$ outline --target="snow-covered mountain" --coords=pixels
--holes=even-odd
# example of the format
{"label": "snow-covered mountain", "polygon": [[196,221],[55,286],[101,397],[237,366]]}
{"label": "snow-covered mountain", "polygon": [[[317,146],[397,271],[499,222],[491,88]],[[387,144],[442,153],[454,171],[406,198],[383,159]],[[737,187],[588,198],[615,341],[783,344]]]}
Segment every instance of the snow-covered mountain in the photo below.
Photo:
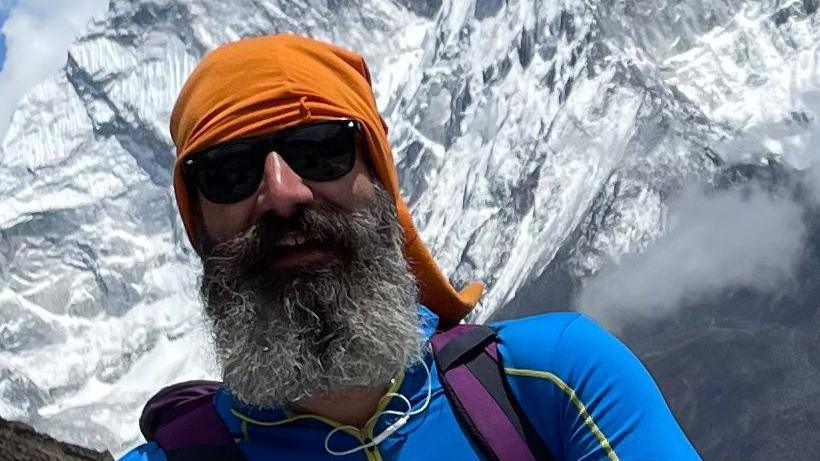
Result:
{"label": "snow-covered mountain", "polygon": [[820,295],[819,186],[815,141],[820,141],[820,22],[816,0],[780,1],[383,0],[259,1],[112,0],[107,15],[96,19],[70,51],[63,71],[28,94],[18,107],[0,153],[0,416],[26,421],[59,438],[117,453],[139,441],[136,421],[142,404],[158,388],[173,381],[216,376],[196,299],[197,263],[178,220],[170,185],[173,152],[166,125],[178,90],[201,56],[218,45],[245,36],[292,31],[339,43],[364,54],[372,71],[378,103],[389,123],[404,192],[425,240],[457,285],[479,278],[490,287],[472,320],[481,321],[550,310],[581,309],[614,329],[649,364],[681,422],[706,459],[803,459],[820,445],[811,424],[820,414],[817,358]]}

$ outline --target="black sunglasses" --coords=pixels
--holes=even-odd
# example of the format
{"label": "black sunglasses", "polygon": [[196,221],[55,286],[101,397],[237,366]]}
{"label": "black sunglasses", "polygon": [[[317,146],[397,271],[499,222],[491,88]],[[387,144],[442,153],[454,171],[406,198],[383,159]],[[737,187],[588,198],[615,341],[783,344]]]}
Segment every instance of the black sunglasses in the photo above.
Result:
{"label": "black sunglasses", "polygon": [[185,158],[182,172],[187,184],[196,186],[208,201],[222,204],[235,203],[251,196],[258,188],[263,176],[266,156],[273,151],[282,157],[292,170],[305,180],[314,181],[332,181],[349,173],[354,166],[360,121],[344,119],[315,122],[293,126],[268,135],[234,140],[219,144],[191,154]]}

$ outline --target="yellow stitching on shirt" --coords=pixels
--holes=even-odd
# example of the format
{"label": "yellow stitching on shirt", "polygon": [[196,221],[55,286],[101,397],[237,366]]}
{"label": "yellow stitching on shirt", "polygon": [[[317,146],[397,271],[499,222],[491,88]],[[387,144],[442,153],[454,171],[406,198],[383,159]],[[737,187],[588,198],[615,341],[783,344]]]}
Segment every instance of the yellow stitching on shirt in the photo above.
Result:
{"label": "yellow stitching on shirt", "polygon": [[246,421],[242,421],[241,428],[242,433],[245,441],[247,441],[250,439],[248,430],[248,426]]}
{"label": "yellow stitching on shirt", "polygon": [[549,380],[565,393],[567,394],[570,400],[576,407],[580,415],[593,434],[597,439],[611,461],[619,461],[619,458],[605,436],[597,425],[584,404],[578,397],[575,391],[557,376],[548,372],[525,369],[505,368],[505,372],[509,375],[531,377],[545,379]]}

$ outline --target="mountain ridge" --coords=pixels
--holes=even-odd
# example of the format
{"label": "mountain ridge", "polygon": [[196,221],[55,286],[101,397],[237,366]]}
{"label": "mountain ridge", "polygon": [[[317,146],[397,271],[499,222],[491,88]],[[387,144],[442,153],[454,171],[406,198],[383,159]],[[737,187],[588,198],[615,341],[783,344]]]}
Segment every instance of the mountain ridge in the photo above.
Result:
{"label": "mountain ridge", "polygon": [[[198,266],[176,213],[169,172],[175,154],[166,126],[179,87],[201,57],[219,44],[246,36],[285,31],[307,34],[360,51],[369,62],[378,104],[388,122],[403,191],[423,239],[457,286],[478,279],[488,283],[488,293],[469,320],[482,321],[556,310],[582,310],[615,331],[647,363],[693,441],[708,459],[733,459],[738,443],[771,421],[789,422],[787,407],[768,401],[780,391],[809,402],[819,392],[810,384],[820,365],[811,360],[816,312],[817,209],[809,169],[819,112],[812,101],[820,86],[811,58],[820,38],[816,1],[705,2],[525,1],[235,2],[165,0],[111,1],[107,17],[95,19],[70,50],[63,72],[31,91],[20,104],[0,149],[0,388],[0,413],[65,440],[118,453],[140,441],[136,421],[140,406],[162,385],[187,379],[218,377],[196,299]],[[706,190],[693,206],[708,209],[710,197],[728,195],[737,207],[760,202],[741,201],[747,187],[752,198],[772,195],[773,204],[802,209],[805,259],[793,271],[794,283],[764,267],[762,275],[783,282],[779,289],[733,282],[661,309],[626,307],[594,290],[651,260],[678,231],[675,203],[691,189]],[[795,453],[820,448],[808,432],[783,430],[746,447],[748,459],[769,459],[787,439]],[[818,409],[809,404],[796,420],[808,422]],[[727,351],[722,361],[710,361],[712,348]],[[650,302],[661,290],[651,286],[644,291]],[[688,253],[699,255],[707,245],[693,244]],[[597,299],[601,306],[582,306],[582,299]],[[745,422],[734,424],[724,414],[736,414]]]}

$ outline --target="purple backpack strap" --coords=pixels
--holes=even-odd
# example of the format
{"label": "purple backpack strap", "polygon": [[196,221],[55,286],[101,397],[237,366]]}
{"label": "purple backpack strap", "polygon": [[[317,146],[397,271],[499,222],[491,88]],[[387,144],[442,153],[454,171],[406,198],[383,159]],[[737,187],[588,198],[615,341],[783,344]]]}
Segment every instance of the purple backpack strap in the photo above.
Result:
{"label": "purple backpack strap", "polygon": [[459,325],[449,330],[435,334],[431,340],[436,361],[446,393],[450,400],[460,421],[466,428],[488,459],[499,461],[529,461],[553,459],[547,447],[524,414],[508,387],[497,349],[498,337],[492,328],[480,325]]}
{"label": "purple backpack strap", "polygon": [[245,461],[244,456],[217,412],[213,403],[214,395],[222,383],[211,381],[189,381],[172,385],[163,389],[148,401],[143,410],[140,420],[140,429],[147,441],[157,443],[164,451],[168,461]]}

